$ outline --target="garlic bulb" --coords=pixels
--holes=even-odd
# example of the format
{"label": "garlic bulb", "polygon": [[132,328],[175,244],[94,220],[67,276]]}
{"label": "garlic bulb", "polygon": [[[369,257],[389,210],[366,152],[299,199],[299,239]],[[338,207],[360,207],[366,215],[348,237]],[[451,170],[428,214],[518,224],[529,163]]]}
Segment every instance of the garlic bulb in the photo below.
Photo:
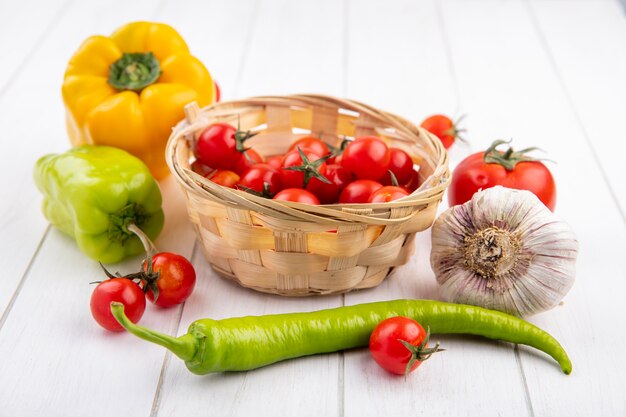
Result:
{"label": "garlic bulb", "polygon": [[535,195],[528,191],[508,189],[498,186],[478,192],[465,204],[448,209],[436,221],[432,229],[432,241],[431,264],[439,284],[442,296],[448,301],[474,305],[502,311],[522,317],[550,309],[560,302],[573,285],[578,243],[572,230],[566,223],[558,219]]}

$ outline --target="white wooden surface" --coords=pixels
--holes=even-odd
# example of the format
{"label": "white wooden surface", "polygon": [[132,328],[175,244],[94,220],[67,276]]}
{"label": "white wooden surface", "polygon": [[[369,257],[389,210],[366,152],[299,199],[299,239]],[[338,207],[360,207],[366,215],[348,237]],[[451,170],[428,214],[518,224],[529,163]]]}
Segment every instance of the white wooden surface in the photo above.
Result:
{"label": "white wooden surface", "polygon": [[[626,252],[626,167],[622,160],[626,151],[626,14],[617,0],[548,0],[316,1],[260,0],[174,1],[21,1],[0,1],[0,141],[3,154],[0,176],[0,250],[3,266],[0,282],[0,416],[159,416],[200,415],[223,416],[272,415],[377,416],[381,415],[626,416],[626,365],[622,351],[626,344],[625,271],[621,262]],[[251,372],[192,376],[178,359],[127,334],[109,334],[93,323],[88,306],[93,281],[102,276],[96,264],[83,256],[70,239],[48,226],[39,209],[41,199],[30,178],[35,160],[43,154],[67,149],[60,86],[66,61],[84,38],[93,33],[109,33],[124,22],[148,18],[173,24],[186,38],[194,54],[206,63],[221,86],[225,99],[264,94],[319,92],[354,98],[400,114],[418,123],[426,115],[438,112],[467,116],[469,146],[455,145],[450,154],[453,164],[497,138],[513,138],[518,147],[541,145],[558,164],[550,165],[558,184],[557,212],[575,228],[581,244],[576,284],[561,306],[530,319],[560,339],[574,362],[573,374],[565,377],[551,360],[529,349],[467,337],[437,336],[447,349],[405,380],[387,375],[370,360],[366,349],[288,361]],[[412,261],[376,289],[322,298],[290,299],[258,294],[219,279],[208,267],[195,243],[178,187],[171,178],[162,183],[167,221],[157,246],[191,257],[199,275],[198,288],[184,306],[166,311],[149,306],[141,324],[178,335],[196,318],[302,311],[394,298],[438,298],[437,288],[429,263],[429,232],[419,235]],[[114,266],[129,271],[139,258]]]}

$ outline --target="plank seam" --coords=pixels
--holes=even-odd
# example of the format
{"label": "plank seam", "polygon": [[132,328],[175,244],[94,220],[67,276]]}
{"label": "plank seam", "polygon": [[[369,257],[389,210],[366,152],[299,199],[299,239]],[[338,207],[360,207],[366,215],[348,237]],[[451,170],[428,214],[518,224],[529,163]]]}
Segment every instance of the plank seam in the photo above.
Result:
{"label": "plank seam", "polygon": [[456,106],[455,113],[456,117],[460,117],[461,111],[461,99],[460,86],[454,61],[452,52],[451,43],[447,34],[445,20],[443,14],[441,0],[434,0],[437,19],[439,24],[439,31],[444,47],[445,57],[452,80],[452,84],[456,101]]}
{"label": "plank seam", "polygon": [[[172,352],[166,351],[162,365],[158,381],[153,400],[150,417],[157,417],[160,405],[162,388],[167,370],[168,370]],[[175,322],[171,330],[171,334],[177,335],[179,331],[184,309],[186,302],[183,302],[179,308]],[[198,240],[194,238],[194,244],[191,253],[190,261],[193,265],[197,257],[196,255],[198,246]]]}
{"label": "plank seam", "polygon": [[233,94],[233,98],[237,98],[243,77],[244,72],[247,62],[251,45],[252,44],[253,36],[258,19],[259,9],[259,4],[260,0],[256,0],[253,7],[252,16],[250,23],[248,26],[249,29],[245,40],[238,68],[237,74],[234,85]]}
{"label": "plank seam", "polygon": [[17,299],[35,261],[42,247],[44,242],[48,235],[51,229],[51,225],[49,223],[45,231],[36,248],[34,253],[29,262],[23,274],[8,303],[8,304],[0,318],[0,331],[1,331]]}
{"label": "plank seam", "polygon": [[538,36],[542,47],[547,56],[551,68],[558,80],[559,86],[568,104],[576,122],[582,134],[588,149],[590,150],[592,157],[599,170],[601,175],[607,186],[609,193],[617,208],[622,218],[624,224],[626,224],[626,207],[622,207],[608,175],[601,162],[598,154],[592,143],[591,139],[567,86],[560,69],[553,54],[541,25],[533,8],[530,0],[525,1],[531,22]]}
{"label": "plank seam", "polygon": [[528,412],[530,417],[535,417],[535,413],[533,407],[527,380],[523,366],[519,349],[519,345],[515,344],[514,347],[514,353],[517,365],[520,371],[521,379],[522,377],[522,382],[526,396],[526,403]]}
{"label": "plank seam", "polygon": [[[170,363],[171,356],[171,352],[165,351],[164,358],[154,396],[150,414],[150,417],[157,417],[161,398],[161,392],[164,380],[165,375]],[[179,309],[179,317],[183,316],[182,315],[182,308]]]}
{"label": "plank seam", "polygon": [[7,79],[4,85],[0,85],[0,98],[3,97],[13,84],[20,74],[21,69],[27,66],[33,57],[40,49],[49,33],[51,32],[62,19],[63,15],[66,13],[73,1],[74,0],[67,0],[58,10],[46,27],[37,38],[33,46],[13,72]]}

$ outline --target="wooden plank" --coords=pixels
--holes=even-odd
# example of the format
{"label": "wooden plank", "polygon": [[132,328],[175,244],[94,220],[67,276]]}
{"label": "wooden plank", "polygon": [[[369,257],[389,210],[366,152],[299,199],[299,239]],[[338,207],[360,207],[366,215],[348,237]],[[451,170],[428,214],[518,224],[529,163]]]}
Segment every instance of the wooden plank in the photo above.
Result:
{"label": "wooden plank", "polygon": [[[626,135],[623,96],[626,92],[624,77],[626,66],[626,53],[622,45],[626,35],[626,16],[620,5],[613,2],[589,3],[572,2],[561,6],[551,1],[531,4],[530,14],[545,51],[550,55],[551,63],[577,122],[572,128],[584,137],[588,150],[586,159],[578,161],[578,169],[592,163],[591,159],[602,168],[602,180],[594,177],[581,184],[581,187],[603,191],[602,199],[594,192],[588,205],[583,204],[577,216],[578,224],[587,238],[580,252],[588,262],[579,262],[579,280],[576,289],[582,301],[574,316],[559,318],[557,325],[564,328],[571,340],[570,345],[582,347],[574,351],[575,379],[558,390],[543,390],[544,385],[556,384],[556,376],[544,379],[535,362],[524,364],[531,396],[538,399],[535,409],[539,415],[559,410],[570,415],[587,415],[591,413],[620,416],[626,414],[626,401],[620,388],[626,383],[624,362],[613,359],[620,357],[619,347],[626,338],[622,330],[626,322],[623,312],[621,296],[625,288],[626,273],[619,262],[626,250],[626,188],[622,180],[626,175],[626,169],[620,157],[626,149],[623,142],[615,139]],[[609,183],[612,199],[604,187],[598,187],[595,181]],[[613,207],[615,200],[620,207],[622,224]],[[579,331],[586,327],[590,332],[583,337]],[[564,139],[561,146],[567,146]]]}
{"label": "wooden plank", "polygon": [[[97,263],[83,255],[71,239],[52,228],[25,280],[0,332],[0,354],[3,358],[3,372],[0,378],[0,401],[2,412],[11,415],[65,415],[69,413],[82,415],[147,414],[151,408],[164,354],[157,350],[151,352],[133,339],[104,331],[93,320],[89,311],[89,301],[93,286],[88,283],[104,278]],[[3,225],[3,245],[11,245],[16,254],[38,242],[46,223],[39,211],[40,197],[32,185],[30,174],[35,158],[46,152],[65,150],[70,145],[65,137],[64,114],[58,91],[67,59],[83,38],[93,33],[108,33],[127,20],[146,18],[156,7],[150,2],[124,3],[125,16],[118,15],[123,2],[112,4],[108,1],[75,4],[64,16],[55,30],[49,33],[41,49],[11,86],[0,106],[0,119],[14,141],[3,144],[15,158],[6,159],[12,165],[11,175],[3,175],[2,190],[11,196],[12,205],[2,207],[3,213],[10,221]],[[168,196],[164,203],[166,221],[164,229],[156,243],[159,248],[191,256],[194,239],[186,214],[181,192],[171,178],[160,184],[164,195]],[[179,309],[163,310],[149,306],[141,323],[165,332],[173,332],[179,320]],[[124,272],[132,271],[138,268],[141,256],[110,268]],[[38,98],[37,113],[33,114],[33,96],[23,91],[44,92]],[[22,258],[14,255],[12,265],[23,268]],[[32,391],[35,386],[46,387],[33,396]]]}
{"label": "wooden plank", "polygon": [[[0,282],[0,318],[13,297],[23,275],[47,228],[47,224],[40,210],[42,198],[32,182],[32,171],[37,159],[47,153],[62,152],[69,148],[70,144],[66,134],[64,110],[60,90],[64,72],[68,61],[76,49],[85,38],[96,33],[108,34],[122,24],[135,19],[145,18],[157,6],[148,1],[129,4],[121,2],[126,12],[122,15],[115,11],[115,3],[100,0],[73,5],[50,33],[46,34],[43,43],[0,98],[0,122],[4,132],[0,139],[4,155],[11,155],[2,163],[0,179],[0,199],[3,203],[0,207],[0,252],[13,261],[6,267],[4,278]],[[30,37],[13,36],[7,36],[27,48]],[[37,9],[36,15],[42,12]]]}
{"label": "wooden plank", "polygon": [[[429,114],[440,112],[451,114],[468,110],[461,107],[454,83],[462,69],[454,59],[456,55],[447,56],[448,21],[442,22],[438,17],[438,6],[436,2],[391,1],[381,10],[376,2],[351,2],[349,26],[350,30],[348,64],[349,96],[359,98],[373,105],[396,112],[418,123]],[[437,355],[407,380],[388,374],[372,361],[366,349],[347,353],[345,360],[345,416],[398,415],[402,414],[473,415],[478,409],[482,415],[503,415],[514,409],[518,415],[528,414],[522,380],[512,346],[484,341],[479,339],[436,335],[433,340],[439,340],[447,351]],[[346,304],[401,298],[438,298],[436,283],[429,264],[430,242],[429,231],[418,234],[415,253],[407,265],[400,268],[378,288],[346,295]],[[372,83],[372,74],[384,74],[384,80]],[[457,158],[465,156],[469,150],[457,148]]]}
{"label": "wooden plank", "polygon": [[[2,66],[0,64],[0,122],[5,130],[0,142],[6,155],[13,155],[2,163],[0,178],[0,198],[3,203],[0,207],[0,251],[13,261],[5,266],[4,277],[0,282],[0,327],[5,309],[9,304],[31,259],[42,239],[47,226],[41,216],[24,215],[25,212],[36,212],[40,204],[33,199],[31,169],[37,153],[25,158],[24,155],[32,145],[32,137],[26,141],[26,132],[32,131],[20,125],[26,119],[32,119],[32,115],[22,114],[21,119],[15,120],[14,116],[19,112],[25,113],[34,103],[21,102],[25,107],[19,109],[20,99],[24,94],[13,83],[25,82],[24,75],[36,78],[51,79],[54,75],[38,68],[31,71],[25,69],[44,40],[45,34],[55,25],[66,8],[65,1],[51,1],[46,8],[37,7],[32,0],[16,3],[0,3],[0,48],[3,52]],[[36,105],[46,103],[47,95],[37,94]],[[28,80],[32,84],[37,84],[38,80]],[[34,97],[27,96],[32,101]]]}
{"label": "wooden plank", "polygon": [[0,48],[3,54],[2,65],[0,65],[0,98],[5,92],[12,80],[19,76],[20,71],[28,64],[33,54],[40,46],[46,35],[57,23],[61,15],[66,11],[69,1],[65,0],[55,0],[47,2],[45,7],[41,7],[41,2],[34,0],[27,0],[18,2],[0,2]]}
{"label": "wooden plank", "polygon": [[[195,44],[205,42],[197,54],[202,56],[229,98],[266,94],[309,92],[341,93],[342,69],[333,65],[341,60],[341,33],[342,11],[341,4],[330,0],[316,2],[264,1],[224,1],[195,4],[193,14],[188,13],[191,4],[171,1],[165,5],[163,15],[192,29],[187,34]],[[264,415],[281,416],[304,415],[334,415],[338,413],[340,354],[333,354],[284,362],[251,372],[211,375],[200,377],[190,374],[181,361],[174,357],[166,365],[154,415],[197,414],[198,409],[209,415]],[[198,251],[194,261],[200,277],[193,301],[186,302],[178,334],[182,334],[193,320],[205,317],[214,318],[314,310],[339,306],[342,299],[338,296],[315,298],[287,298],[257,293],[225,281],[215,274]],[[203,23],[211,16],[211,25]]]}
{"label": "wooden plank", "polygon": [[[626,382],[625,362],[613,359],[620,356],[619,348],[626,342],[626,333],[614,330],[624,328],[626,318],[620,314],[626,274],[619,261],[626,251],[624,225],[606,182],[589,150],[589,146],[550,60],[524,2],[477,1],[473,2],[443,2],[443,10],[456,67],[464,69],[459,72],[460,92],[470,119],[471,139],[477,148],[484,148],[492,139],[512,137],[517,148],[536,145],[546,149],[548,157],[555,159],[558,164],[549,164],[558,185],[557,214],[569,222],[577,234],[580,242],[577,281],[564,303],[551,311],[532,317],[531,321],[553,334],[567,348],[574,365],[573,375],[566,377],[542,355],[520,347],[520,359],[534,414],[584,416],[599,412],[603,415],[624,415],[626,408],[620,389]],[[554,21],[574,12],[575,7],[560,1],[554,8]],[[583,15],[586,22],[597,21],[601,27],[601,16],[588,7]],[[611,107],[609,101],[595,103],[600,108]],[[572,35],[581,27],[573,27],[565,37]],[[497,378],[502,385],[508,387],[506,379]],[[613,80],[615,84],[623,82],[622,78]]]}
{"label": "wooden plank", "polygon": [[[97,263],[83,255],[68,237],[53,229],[49,234],[0,333],[0,355],[4,358],[0,378],[0,401],[2,412],[8,415],[67,415],[69,409],[75,415],[146,415],[151,408],[164,356],[161,349],[152,349],[127,334],[113,334],[99,327],[90,315],[89,300],[94,287],[88,283],[105,278]],[[161,249],[191,256],[194,239],[193,233],[187,221],[182,196],[173,180],[163,183],[164,192],[170,197],[164,207],[167,219],[165,229],[155,243]],[[178,323],[180,309],[162,309],[148,304],[141,324],[166,333],[174,333]],[[111,267],[112,271],[131,272],[139,268],[141,257],[137,257]],[[33,396],[33,386],[46,386]]]}
{"label": "wooden plank", "polygon": [[600,165],[605,179],[609,184],[614,197],[619,203],[624,221],[626,221],[626,187],[623,180],[626,176],[626,166],[622,158],[624,147],[622,138],[626,137],[626,122],[623,99],[626,95],[626,50],[623,43],[626,38],[626,14],[617,2],[574,2],[566,6],[554,1],[532,2],[533,16],[541,41],[550,54],[551,60],[576,119],[576,125],[584,135],[595,161]]}

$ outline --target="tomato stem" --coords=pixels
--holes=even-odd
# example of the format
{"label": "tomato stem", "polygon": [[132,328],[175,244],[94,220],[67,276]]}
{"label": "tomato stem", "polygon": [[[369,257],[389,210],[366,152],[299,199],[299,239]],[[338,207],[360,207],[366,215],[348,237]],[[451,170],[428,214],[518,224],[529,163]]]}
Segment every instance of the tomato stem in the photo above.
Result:
{"label": "tomato stem", "polygon": [[302,161],[302,164],[298,166],[294,166],[283,168],[286,170],[290,170],[303,172],[304,176],[303,183],[303,190],[307,186],[309,182],[312,178],[316,178],[324,183],[331,184],[331,181],[327,179],[324,175],[319,172],[319,168],[325,161],[331,157],[331,154],[326,155],[314,161],[310,161],[309,159],[298,145],[297,149]]}
{"label": "tomato stem", "polygon": [[397,178],[391,169],[387,171],[389,172],[392,185],[398,187],[399,185],[398,180],[397,182]]}
{"label": "tomato stem", "polygon": [[339,146],[334,146],[326,142],[324,142],[330,150],[330,156],[332,157],[336,157],[342,155],[345,149],[351,141],[344,135],[343,139]]}
{"label": "tomato stem", "polygon": [[534,162],[546,159],[539,159],[526,155],[526,153],[542,149],[535,147],[530,147],[516,152],[511,146],[504,152],[497,150],[497,147],[504,144],[510,144],[511,140],[507,141],[503,140],[495,140],[485,152],[484,151],[483,160],[487,163],[493,163],[501,165],[508,171],[512,171],[519,162]]}
{"label": "tomato stem", "polygon": [[249,130],[244,132],[240,128],[240,116],[238,115],[237,129],[234,136],[236,142],[235,145],[237,151],[244,154],[244,155],[249,161],[254,162],[245,152],[251,148],[249,147],[245,147],[245,142],[258,134],[259,133],[253,133]]}
{"label": "tomato stem", "polygon": [[411,354],[411,357],[405,369],[405,381],[411,369],[414,364],[417,361],[423,362],[427,360],[435,353],[445,351],[445,349],[439,348],[440,344],[437,341],[435,347],[431,348],[427,348],[427,345],[430,338],[430,327],[427,328],[427,333],[425,337],[420,345],[416,346],[412,344],[407,341],[400,339],[397,340],[404,345]]}
{"label": "tomato stem", "polygon": [[452,122],[452,126],[444,132],[444,135],[451,135],[454,139],[464,143],[468,143],[467,139],[466,139],[460,134],[468,131],[464,128],[460,128],[458,127],[461,122],[466,116],[466,114],[463,114],[456,119],[457,120]]}

